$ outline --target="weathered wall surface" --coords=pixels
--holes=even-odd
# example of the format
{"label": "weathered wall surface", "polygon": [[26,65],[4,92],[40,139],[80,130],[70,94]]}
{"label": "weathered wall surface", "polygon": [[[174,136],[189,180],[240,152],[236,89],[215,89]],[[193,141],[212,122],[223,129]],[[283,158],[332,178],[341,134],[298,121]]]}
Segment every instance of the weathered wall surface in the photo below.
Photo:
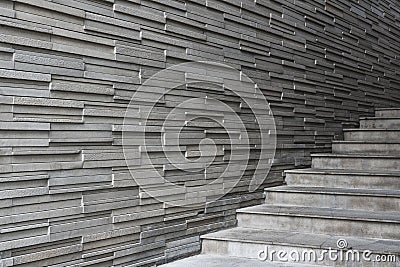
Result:
{"label": "weathered wall surface", "polygon": [[[290,1],[256,0],[197,0],[193,1],[161,0],[24,0],[12,1],[2,0],[0,4],[0,230],[0,266],[141,266],[173,259],[199,250],[199,233],[235,225],[235,208],[260,203],[263,192],[247,193],[246,182],[221,200],[199,208],[181,208],[165,206],[143,194],[129,175],[122,152],[121,129],[125,110],[136,88],[151,75],[169,66],[186,61],[209,60],[226,63],[242,71],[255,81],[270,103],[275,116],[278,133],[277,153],[271,175],[260,189],[270,184],[281,182],[281,170],[309,164],[309,152],[329,150],[329,142],[341,129],[343,123],[353,124],[361,114],[369,114],[375,106],[386,107],[400,105],[399,57],[400,53],[400,8],[396,0],[376,1],[324,0]],[[170,176],[182,182],[196,182],[197,176]],[[165,194],[180,195],[166,190]]]}

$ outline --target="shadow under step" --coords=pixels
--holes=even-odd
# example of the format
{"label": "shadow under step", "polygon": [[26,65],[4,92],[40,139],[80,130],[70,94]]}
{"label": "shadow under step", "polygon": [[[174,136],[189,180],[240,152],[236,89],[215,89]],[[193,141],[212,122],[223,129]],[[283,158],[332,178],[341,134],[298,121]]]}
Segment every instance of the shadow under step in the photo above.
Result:
{"label": "shadow under step", "polygon": [[400,142],[388,142],[384,140],[382,141],[368,141],[370,142],[364,141],[332,141],[332,153],[343,154],[369,154],[384,155],[388,155],[395,154],[400,155]]}
{"label": "shadow under step", "polygon": [[349,188],[372,189],[379,189],[400,190],[400,172],[376,171],[345,170],[326,169],[305,168],[307,169],[298,169],[288,170],[284,172],[287,185],[294,186],[330,187],[331,188]]}
{"label": "shadow under step", "polygon": [[308,206],[306,207],[320,207],[340,209],[362,210],[369,211],[375,211],[396,212],[400,211],[400,190],[362,189],[331,188],[317,187],[305,187],[279,186],[265,189],[266,197],[265,203],[273,205]]}
{"label": "shadow under step", "polygon": [[395,239],[400,239],[400,214],[397,212],[393,213],[387,212],[375,212],[356,210],[292,206],[284,206],[264,204],[237,210],[237,218],[239,227],[269,230],[276,230],[293,231],[324,234],[331,233],[338,233],[345,235],[374,238]]}
{"label": "shadow under step", "polygon": [[360,118],[360,128],[363,129],[400,129],[400,117],[394,118],[396,117],[362,117],[364,118]]}
{"label": "shadow under step", "polygon": [[400,141],[400,130],[390,129],[391,130],[379,129],[345,129],[343,130],[344,136],[344,140],[347,141],[384,141],[389,143],[392,142]]}
{"label": "shadow under step", "polygon": [[312,168],[320,169],[324,168],[325,169],[360,170],[369,170],[376,171],[374,170],[389,171],[400,171],[400,155],[375,155],[335,154],[322,154],[312,154]]}
{"label": "shadow under step", "polygon": [[375,111],[375,116],[378,117],[395,117],[400,118],[400,108],[376,108]]}

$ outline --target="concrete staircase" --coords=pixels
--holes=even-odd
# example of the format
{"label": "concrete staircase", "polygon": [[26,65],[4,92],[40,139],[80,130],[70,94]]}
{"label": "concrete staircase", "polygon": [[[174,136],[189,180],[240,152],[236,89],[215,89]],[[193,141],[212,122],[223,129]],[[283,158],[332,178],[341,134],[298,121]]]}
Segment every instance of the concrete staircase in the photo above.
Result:
{"label": "concrete staircase", "polygon": [[[266,198],[265,204],[237,210],[238,227],[202,236],[202,255],[197,256],[165,265],[165,267],[220,266],[309,266],[317,265],[332,266],[400,266],[400,108],[398,109],[377,109],[374,118],[360,118],[360,129],[350,129],[344,131],[344,141],[333,141],[332,154],[312,154],[312,168],[285,171],[287,185],[265,189]],[[279,250],[286,252],[281,254],[281,258],[289,260],[285,264],[276,256]],[[315,253],[317,260],[307,258],[311,250]],[[331,259],[325,251],[336,250]],[[372,255],[362,254],[366,251],[370,251]],[[391,262],[378,262],[379,259]],[[357,261],[357,252],[361,257]]]}

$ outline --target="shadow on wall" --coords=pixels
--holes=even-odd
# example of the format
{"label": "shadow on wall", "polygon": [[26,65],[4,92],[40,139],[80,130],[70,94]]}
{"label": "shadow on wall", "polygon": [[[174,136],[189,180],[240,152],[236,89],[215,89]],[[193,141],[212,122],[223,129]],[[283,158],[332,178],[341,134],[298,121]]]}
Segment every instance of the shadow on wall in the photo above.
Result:
{"label": "shadow on wall", "polygon": [[[398,72],[399,5],[395,0],[378,3],[369,0],[359,4],[348,1],[317,1],[299,2],[215,0],[199,1],[127,1],[123,0],[107,1],[27,1],[17,0],[0,2],[0,98],[1,108],[0,223],[3,230],[0,236],[1,265],[6,266],[91,266],[144,266],[167,261],[200,251],[199,234],[236,225],[235,209],[262,202],[262,189],[268,185],[282,183],[282,170],[310,165],[309,152],[329,151],[332,138],[341,131],[342,125],[356,122],[359,116],[372,113],[374,107],[399,105]],[[276,153],[273,162],[257,167],[263,135],[264,126],[241,100],[223,86],[235,79],[241,81],[247,97],[256,98],[258,88],[269,104],[274,116],[276,128]],[[225,64],[237,70],[238,77],[217,69],[199,72],[188,67],[180,71],[160,77],[149,87],[143,86],[153,75],[182,62],[210,61]],[[124,117],[132,98],[138,91],[143,93],[134,101],[133,112],[128,118],[139,123],[148,106],[155,105],[145,127],[131,132],[128,144],[123,144]],[[185,110],[184,117],[167,117],[173,125],[184,125],[184,131],[161,131],[166,110],[179,110],[183,103]],[[149,164],[171,184],[161,188],[156,186],[160,180],[138,170]],[[249,185],[254,173],[268,171],[272,164],[267,180],[257,180],[258,190],[249,193]],[[172,166],[160,149],[163,144],[172,142],[174,148],[165,152],[172,155]],[[254,129],[247,133],[247,145],[238,118],[229,117],[239,113],[241,124]],[[150,102],[146,92],[163,94],[157,103]],[[165,89],[182,80],[186,84],[165,94]],[[198,203],[199,199],[205,206],[177,206],[170,203]],[[224,180],[217,180],[227,165],[233,166]],[[265,112],[269,108],[255,103],[256,109]],[[246,87],[250,84],[244,77],[251,79],[258,87]],[[239,152],[243,143],[249,147],[244,154]],[[194,167],[177,172],[174,168],[189,166]],[[216,162],[204,173],[204,167],[211,162]],[[229,106],[234,111],[214,110]],[[131,170],[141,179],[131,179]],[[237,182],[242,171],[245,179]],[[151,152],[151,162],[144,155]],[[144,181],[147,191],[139,187]],[[193,115],[185,109],[197,110]],[[128,150],[128,165],[125,159]]]}

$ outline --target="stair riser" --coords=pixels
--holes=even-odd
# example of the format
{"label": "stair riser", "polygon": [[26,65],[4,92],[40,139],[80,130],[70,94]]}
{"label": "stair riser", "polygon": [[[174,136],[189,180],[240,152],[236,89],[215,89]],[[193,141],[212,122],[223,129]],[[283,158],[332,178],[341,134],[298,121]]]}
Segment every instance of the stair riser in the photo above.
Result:
{"label": "stair riser", "polygon": [[361,119],[360,122],[360,128],[363,129],[400,129],[400,118],[394,118],[392,119]]}
{"label": "stair riser", "polygon": [[400,118],[400,109],[391,109],[387,110],[376,110],[375,112],[375,116],[378,117],[395,117]]}
{"label": "stair riser", "polygon": [[389,189],[400,190],[400,177],[392,176],[373,176],[351,175],[327,174],[307,174],[287,173],[285,180],[288,185],[293,186],[313,186],[320,187],[343,188],[349,188],[372,189]]}
{"label": "stair riser", "polygon": [[400,237],[400,224],[387,222],[373,221],[358,221],[346,219],[311,217],[303,217],[288,215],[263,214],[237,213],[238,227],[269,230],[287,231],[326,234],[339,233],[342,235],[348,235],[362,237],[397,239]]}
{"label": "stair riser", "polygon": [[400,144],[366,144],[358,143],[354,144],[344,143],[333,143],[332,146],[332,151],[333,153],[344,154],[367,154],[371,153],[374,154],[386,155],[395,154],[400,154]]}
{"label": "stair riser", "polygon": [[344,140],[349,141],[382,141],[384,140],[389,142],[394,141],[400,141],[400,131],[364,131],[345,131],[344,134]]}
{"label": "stair riser", "polygon": [[319,169],[330,169],[353,170],[385,170],[400,171],[400,163],[399,165],[400,160],[397,158],[350,158],[342,157],[338,158],[332,157],[313,157],[312,162],[312,167]]}
{"label": "stair riser", "polygon": [[[225,240],[217,240],[203,239],[202,242],[202,254],[237,257],[255,259],[260,260],[258,258],[261,251],[268,251],[270,256],[272,251],[285,251],[289,255],[294,251],[300,255],[310,255],[305,253],[306,252],[314,251],[318,258],[322,255],[323,249],[316,247],[307,247],[288,245],[283,245],[267,244],[244,242]],[[379,266],[372,262],[363,261],[357,262],[352,260],[345,262],[329,260],[329,256],[326,256],[323,261],[298,261],[306,266],[314,265],[329,266],[335,266],[358,267],[370,267]],[[396,267],[400,266],[395,263],[385,263],[387,267]],[[281,263],[275,254],[274,263]],[[270,257],[265,261],[259,261],[267,263],[271,262]],[[372,259],[376,258],[376,254],[372,253],[371,256]],[[362,256],[363,250],[359,250],[361,260]],[[332,246],[332,250],[335,250],[337,247]],[[262,258],[265,254],[260,255]],[[344,254],[344,258],[346,258],[346,254]],[[327,246],[326,250],[329,250]],[[308,256],[304,257],[308,259]]]}
{"label": "stair riser", "polygon": [[365,196],[332,194],[314,193],[288,192],[266,192],[266,204],[285,205],[332,208],[365,210],[372,211],[377,211],[398,212],[400,209],[400,198],[392,197],[383,197]]}

